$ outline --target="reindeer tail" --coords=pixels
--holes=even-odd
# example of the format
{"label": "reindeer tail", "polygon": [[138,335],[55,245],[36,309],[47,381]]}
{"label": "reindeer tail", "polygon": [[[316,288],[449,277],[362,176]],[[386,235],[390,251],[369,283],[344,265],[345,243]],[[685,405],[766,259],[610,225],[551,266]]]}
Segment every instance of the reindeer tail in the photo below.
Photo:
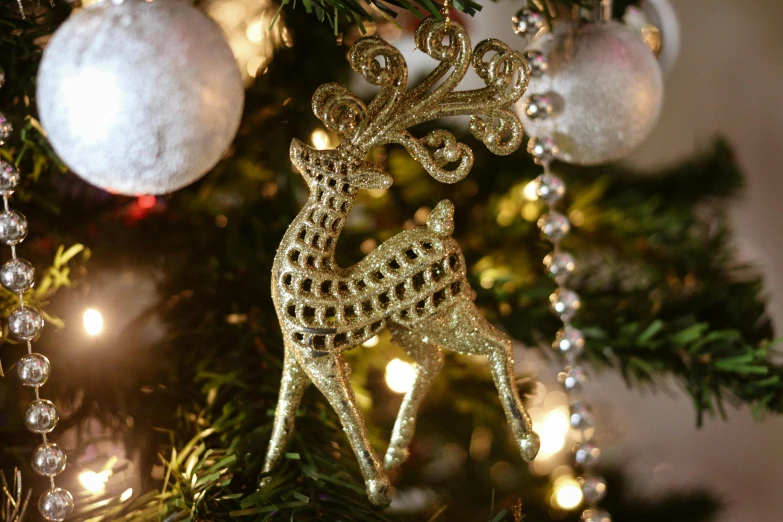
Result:
{"label": "reindeer tail", "polygon": [[454,230],[454,205],[448,200],[442,200],[429,215],[426,224],[429,229],[437,235],[441,237],[450,237]]}

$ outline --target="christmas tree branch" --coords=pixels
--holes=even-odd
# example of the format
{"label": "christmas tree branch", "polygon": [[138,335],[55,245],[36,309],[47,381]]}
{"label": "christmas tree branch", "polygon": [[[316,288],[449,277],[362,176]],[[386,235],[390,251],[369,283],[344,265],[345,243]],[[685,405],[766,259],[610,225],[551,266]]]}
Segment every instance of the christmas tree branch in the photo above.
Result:
{"label": "christmas tree branch", "polygon": [[[337,35],[344,26],[356,25],[364,32],[364,23],[376,21],[375,14],[387,19],[394,19],[403,13],[410,13],[420,19],[430,15],[440,19],[444,4],[435,0],[301,0],[301,8],[297,0],[282,0],[281,7],[287,7],[291,9],[302,8],[309,14],[315,16],[319,22],[326,22]],[[597,1],[587,0],[529,0],[532,7],[540,9],[549,17],[558,9],[555,4],[559,5],[560,9],[567,12],[571,7],[578,6],[594,10],[597,6]],[[474,16],[483,9],[481,3],[473,0],[451,0],[450,5],[457,10],[470,16]],[[619,0],[614,3],[614,15],[620,18],[629,5],[637,4],[639,0]],[[525,3],[515,0],[521,10]]]}
{"label": "christmas tree branch", "polygon": [[[765,316],[761,282],[753,269],[734,262],[724,204],[742,188],[742,177],[726,144],[720,141],[699,157],[660,175],[630,175],[618,168],[582,169],[560,165],[557,170],[563,174],[571,190],[568,213],[578,227],[566,247],[580,255],[575,285],[585,304],[577,322],[590,336],[589,345],[594,364],[616,366],[631,384],[649,383],[666,374],[676,376],[693,399],[697,414],[722,412],[725,400],[745,402],[757,413],[783,410],[782,368],[773,362],[774,341],[769,319]],[[514,183],[480,226],[497,230],[476,244],[477,252],[496,251],[477,260],[476,278],[491,291],[481,294],[486,306],[502,312],[499,318],[515,336],[535,345],[544,345],[558,325],[548,315],[546,297],[556,286],[540,277],[541,270],[534,261],[546,253],[533,223],[544,209],[521,196],[524,183]],[[495,181],[511,183],[519,174],[519,164],[514,175],[501,168]],[[507,246],[515,243],[536,253],[526,254]],[[518,216],[506,222],[501,219],[507,214]],[[503,224],[489,222],[495,215]],[[529,221],[519,216],[529,211]]]}

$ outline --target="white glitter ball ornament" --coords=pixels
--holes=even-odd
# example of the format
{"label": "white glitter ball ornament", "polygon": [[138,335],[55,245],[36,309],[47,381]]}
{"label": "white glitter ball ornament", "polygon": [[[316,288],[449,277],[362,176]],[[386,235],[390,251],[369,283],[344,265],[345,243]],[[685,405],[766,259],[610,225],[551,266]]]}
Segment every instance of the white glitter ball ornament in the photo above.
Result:
{"label": "white glitter ball ornament", "polygon": [[55,150],[69,167],[88,182],[112,192],[133,195],[166,193],[183,187],[200,178],[218,162],[230,145],[238,129],[244,102],[243,83],[232,52],[218,26],[197,9],[179,0],[126,0],[122,2],[102,2],[76,12],[57,30],[45,50],[38,74],[37,99],[41,121]]}
{"label": "white glitter ball ornament", "polygon": [[[629,154],[650,134],[658,118],[663,100],[663,84],[661,68],[654,55],[630,28],[614,22],[584,24],[580,26],[573,22],[563,21],[554,24],[553,31],[534,38],[525,50],[540,52],[546,61],[546,72],[531,79],[526,93],[518,103],[517,110],[521,117],[526,133],[532,137],[553,139],[558,148],[557,157],[572,164],[593,165],[619,159]],[[525,111],[530,96],[545,96],[551,101],[552,109],[547,118],[530,118]]]}

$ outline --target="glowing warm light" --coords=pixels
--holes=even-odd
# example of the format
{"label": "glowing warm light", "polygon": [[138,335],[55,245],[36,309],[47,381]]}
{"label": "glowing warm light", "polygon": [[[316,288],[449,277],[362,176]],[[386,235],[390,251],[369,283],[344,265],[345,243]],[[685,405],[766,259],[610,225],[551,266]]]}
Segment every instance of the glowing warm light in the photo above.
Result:
{"label": "glowing warm light", "polygon": [[124,502],[131,498],[133,494],[133,490],[132,488],[128,488],[121,494],[120,498],[120,502]]}
{"label": "glowing warm light", "polygon": [[582,490],[577,481],[570,477],[563,477],[556,482],[554,486],[553,503],[555,506],[565,510],[572,510],[576,508],[582,503],[583,497]]}
{"label": "glowing warm light", "polygon": [[316,129],[311,136],[311,141],[313,145],[316,149],[323,150],[329,148],[330,144],[330,139],[328,134],[324,130],[320,129]]}
{"label": "glowing warm light", "polygon": [[269,0],[206,0],[199,4],[221,27],[231,47],[246,84],[251,83],[253,78],[264,74],[277,48],[292,45],[292,38],[281,16],[272,23],[278,13],[278,4]]}
{"label": "glowing warm light", "polygon": [[537,221],[541,214],[540,208],[534,203],[527,203],[522,206],[521,215],[526,221],[533,222]]}
{"label": "glowing warm light", "polygon": [[264,39],[266,31],[264,26],[265,20],[259,18],[249,24],[246,29],[246,35],[248,39],[252,42],[260,43]]}
{"label": "glowing warm light", "polygon": [[79,474],[79,479],[84,488],[91,493],[101,493],[105,490],[106,484],[108,481],[110,472],[105,470],[98,473],[91,471],[85,471]]}
{"label": "glowing warm light", "polygon": [[97,336],[103,330],[104,322],[102,315],[97,309],[88,309],[84,312],[83,319],[83,323],[86,333],[91,336]]}
{"label": "glowing warm light", "polygon": [[564,408],[558,408],[551,411],[547,412],[539,422],[534,422],[534,430],[538,433],[541,438],[541,447],[537,458],[544,459],[550,458],[559,452],[565,445],[568,432],[570,427],[568,410]]}
{"label": "glowing warm light", "polygon": [[385,379],[387,384],[391,390],[397,393],[406,393],[411,390],[416,376],[416,372],[414,366],[402,360],[396,358],[388,363],[385,373]]}
{"label": "glowing warm light", "polygon": [[150,209],[154,207],[157,201],[156,197],[152,195],[146,195],[138,197],[137,202],[139,208],[146,210]]}
{"label": "glowing warm light", "polygon": [[374,347],[378,345],[380,340],[378,336],[376,335],[367,340],[363,343],[363,346],[368,347]]}
{"label": "glowing warm light", "polygon": [[538,196],[536,191],[537,185],[535,181],[531,181],[525,185],[522,192],[524,198],[530,201],[534,201],[538,200]]}

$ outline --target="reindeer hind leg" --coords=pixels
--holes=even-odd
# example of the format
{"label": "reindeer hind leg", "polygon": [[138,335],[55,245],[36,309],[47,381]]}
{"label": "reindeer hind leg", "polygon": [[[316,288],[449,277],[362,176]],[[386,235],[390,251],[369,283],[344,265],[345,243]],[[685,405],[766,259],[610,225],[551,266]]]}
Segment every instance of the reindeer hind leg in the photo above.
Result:
{"label": "reindeer hind leg", "polygon": [[464,354],[487,356],[502,406],[518,444],[523,460],[532,461],[538,452],[540,445],[539,437],[532,431],[532,422],[520,398],[514,378],[512,345],[510,340],[485,319],[472,301],[466,299],[460,301],[442,314],[421,323],[419,327],[423,334],[443,348]]}
{"label": "reindeer hind leg", "polygon": [[401,405],[385,457],[384,462],[386,469],[394,469],[403,463],[409,456],[408,448],[414,434],[417,412],[434,379],[443,367],[443,353],[438,347],[416,331],[398,326],[390,326],[395,342],[404,348],[415,362],[415,379],[411,388],[406,394]]}

